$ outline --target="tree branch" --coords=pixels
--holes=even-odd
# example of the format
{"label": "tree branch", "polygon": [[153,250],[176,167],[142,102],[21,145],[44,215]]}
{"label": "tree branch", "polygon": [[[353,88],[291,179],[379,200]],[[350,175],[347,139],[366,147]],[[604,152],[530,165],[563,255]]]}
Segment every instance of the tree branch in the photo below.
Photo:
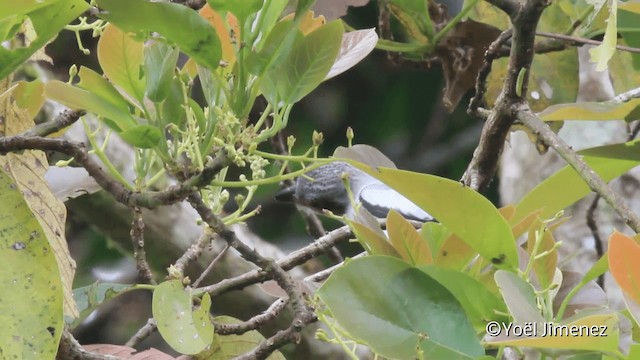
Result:
{"label": "tree branch", "polygon": [[308,324],[317,320],[313,311],[307,306],[302,293],[297,287],[287,272],[273,259],[267,259],[241,241],[212,211],[203,201],[199,194],[193,193],[188,196],[188,201],[201,217],[203,221],[226,241],[229,246],[237,250],[242,257],[258,266],[272,278],[287,293],[294,315],[290,326],[286,330],[281,330],[249,352],[236,358],[239,359],[260,359],[265,358],[278,348],[289,342],[299,342],[301,330]]}
{"label": "tree branch", "polygon": [[134,206],[133,211],[133,217],[130,234],[134,252],[134,257],[136,261],[136,265],[138,272],[138,278],[149,284],[157,284],[153,277],[151,269],[146,259],[146,253],[144,247],[144,223],[142,217],[142,213],[140,208]]}
{"label": "tree branch", "polygon": [[[277,264],[284,270],[289,270],[307,261],[312,258],[323,254],[326,248],[330,248],[343,241],[347,241],[352,234],[348,226],[344,226],[330,232],[309,245],[293,252],[284,258],[277,261]],[[264,282],[270,279],[267,273],[262,270],[254,270],[233,278],[225,279],[215,284],[197,289],[197,290],[207,292],[212,296],[220,295],[229,291],[241,289],[250,285]]]}
{"label": "tree branch", "polygon": [[544,9],[549,4],[544,0],[529,0],[522,4],[518,2],[503,0],[498,1],[494,0],[490,2],[500,8],[508,14],[513,24],[513,34],[507,75],[501,92],[498,96],[495,104],[488,115],[480,140],[472,159],[460,181],[475,190],[485,189],[494,177],[499,159],[507,136],[518,112],[526,102],[526,95],[530,68],[534,53],[535,33],[538,22]]}
{"label": "tree branch", "polygon": [[608,184],[599,176],[573,151],[569,145],[556,134],[541,120],[529,110],[527,109],[519,112],[518,119],[544,141],[545,144],[553,148],[567,163],[573,167],[589,186],[590,188],[598,194],[615,210],[625,223],[631,227],[635,233],[640,233],[640,218],[632,211],[624,200],[608,186]]}
{"label": "tree branch", "polygon": [[34,149],[41,150],[57,151],[73,157],[81,164],[100,186],[114,196],[116,200],[130,207],[143,207],[152,209],[162,205],[172,204],[185,199],[193,190],[208,185],[215,175],[230,163],[225,154],[220,154],[214,159],[207,162],[203,171],[189,178],[183,182],[169,187],[163,191],[136,192],[129,190],[103,170],[100,164],[91,158],[84,144],[61,139],[53,139],[37,137],[26,137],[19,135],[10,137],[0,137],[0,154],[17,151]]}

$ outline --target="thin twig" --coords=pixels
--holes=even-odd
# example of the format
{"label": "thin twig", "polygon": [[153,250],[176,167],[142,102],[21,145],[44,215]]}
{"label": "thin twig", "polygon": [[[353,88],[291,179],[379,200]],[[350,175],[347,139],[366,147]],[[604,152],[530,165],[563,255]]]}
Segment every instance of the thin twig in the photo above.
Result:
{"label": "thin twig", "polygon": [[308,324],[317,320],[313,311],[307,306],[302,293],[297,287],[289,275],[276,261],[264,257],[240,240],[233,231],[224,224],[203,201],[199,194],[193,193],[186,198],[205,223],[232,247],[238,251],[242,257],[258,266],[287,293],[294,315],[291,324],[288,328],[279,331],[246,354],[237,357],[237,359],[260,359],[265,358],[286,343],[299,341],[303,328]]}
{"label": "thin twig", "polygon": [[288,298],[280,298],[270,305],[269,308],[262,313],[253,317],[247,321],[235,324],[223,324],[214,322],[215,333],[222,335],[243,334],[249,331],[258,329],[264,324],[276,318],[286,306],[288,302]]}
{"label": "thin twig", "polygon": [[198,259],[201,255],[203,251],[211,242],[214,238],[214,235],[208,231],[204,231],[195,243],[191,245],[175,263],[174,266],[177,270],[183,273],[188,266],[194,261]]}
{"label": "thin twig", "polygon": [[120,357],[110,355],[93,353],[84,349],[68,330],[64,330],[60,342],[56,359],[63,360],[121,360]]}
{"label": "thin twig", "polygon": [[[592,234],[594,241],[594,245],[596,250],[597,258],[600,259],[604,253],[602,240],[599,234],[598,227],[597,223],[595,219],[595,212],[598,206],[598,203],[601,197],[597,193],[593,200],[586,213],[586,223],[590,230]],[[598,277],[597,282],[600,287],[604,289],[604,273]]]}
{"label": "thin twig", "polygon": [[199,285],[213,268],[222,258],[226,253],[229,247],[228,243],[217,255],[211,262],[206,269],[202,272],[198,278],[192,285],[194,287],[198,287]]}
{"label": "thin twig", "polygon": [[[277,264],[284,270],[289,270],[304,263],[310,259],[323,254],[326,248],[332,247],[341,242],[348,240],[352,235],[351,231],[348,226],[343,226],[318,239],[314,242],[298,250],[292,252],[283,259],[278,260]],[[267,273],[262,270],[254,270],[232,278],[222,280],[215,284],[197,289],[199,291],[203,291],[207,292],[212,296],[220,295],[229,291],[241,289],[250,285],[264,282],[270,279]]]}
{"label": "thin twig", "polygon": [[576,153],[570,146],[555,133],[540,119],[528,109],[524,109],[518,112],[518,119],[543,141],[547,145],[553,148],[583,179],[588,184],[591,189],[597,193],[614,209],[627,225],[631,227],[635,233],[640,232],[640,218],[633,212],[630,209],[626,202],[615,192],[609,187],[607,183],[590,168]]}
{"label": "thin twig", "polygon": [[162,191],[155,191],[135,192],[128,189],[122,184],[114,179],[102,169],[101,165],[90,156],[84,144],[61,139],[53,139],[38,137],[26,137],[18,135],[10,137],[0,137],[0,155],[15,151],[34,149],[48,151],[57,151],[73,157],[80,163],[102,188],[109,192],[118,201],[130,207],[136,206],[152,209],[162,205],[172,204],[182,200],[195,189],[201,188],[209,184],[215,175],[229,164],[229,160],[224,154],[220,154],[206,164],[204,170],[178,184],[173,185]]}
{"label": "thin twig", "polygon": [[334,271],[343,266],[344,266],[346,261],[348,261],[366,256],[367,254],[365,251],[353,257],[331,267],[308,276],[303,279],[304,282],[321,282],[327,279]]}
{"label": "thin twig", "polygon": [[467,111],[468,114],[474,116],[479,116],[478,109],[486,92],[486,81],[491,69],[493,61],[495,60],[499,51],[502,47],[512,36],[513,28],[509,28],[501,33],[498,37],[487,49],[485,53],[485,60],[477,75],[474,97],[470,101]]}
{"label": "thin twig", "polygon": [[53,119],[34,126],[18,136],[31,137],[38,136],[45,137],[70,126],[77,121],[80,117],[84,115],[86,111],[76,110],[64,110]]}
{"label": "thin twig", "polygon": [[157,284],[153,277],[149,264],[146,259],[146,253],[144,247],[144,222],[142,216],[142,212],[140,208],[134,206],[133,211],[133,217],[130,234],[134,252],[134,256],[138,273],[138,278],[142,280],[144,283]]}
{"label": "thin twig", "polygon": [[[554,33],[537,31],[536,36],[544,37],[566,42],[568,42],[573,45],[584,44],[597,45],[601,45],[603,41],[594,40],[571,35],[560,34]],[[636,48],[623,45],[616,45],[616,48],[619,50],[636,53],[640,53],[640,48]]]}
{"label": "thin twig", "polygon": [[130,347],[135,347],[145,339],[157,330],[157,323],[154,318],[150,318],[145,325],[136,332],[124,345]]}

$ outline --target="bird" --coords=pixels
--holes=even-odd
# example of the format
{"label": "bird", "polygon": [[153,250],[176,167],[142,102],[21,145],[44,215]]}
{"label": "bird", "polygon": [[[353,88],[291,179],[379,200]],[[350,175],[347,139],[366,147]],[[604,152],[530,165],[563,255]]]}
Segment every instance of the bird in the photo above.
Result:
{"label": "bird", "polygon": [[[285,202],[292,202],[309,208],[319,213],[327,210],[338,216],[345,216],[349,219],[353,219],[356,214],[356,210],[347,190],[345,184],[346,182],[349,186],[357,207],[358,203],[376,218],[386,218],[390,210],[394,210],[407,219],[422,222],[436,221],[433,217],[408,199],[379,180],[346,162],[340,161],[334,161],[318,167],[297,178],[294,184],[281,190],[274,196],[275,200]],[[343,181],[343,176],[347,176],[347,181]]]}

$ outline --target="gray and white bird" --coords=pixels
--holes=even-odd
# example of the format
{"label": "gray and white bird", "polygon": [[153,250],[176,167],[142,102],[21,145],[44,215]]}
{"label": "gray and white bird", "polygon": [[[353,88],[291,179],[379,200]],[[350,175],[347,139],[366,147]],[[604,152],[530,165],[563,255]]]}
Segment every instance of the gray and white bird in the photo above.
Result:
{"label": "gray and white bird", "polygon": [[336,215],[345,215],[352,220],[355,215],[355,210],[342,178],[343,174],[348,175],[348,182],[355,202],[360,204],[374,216],[380,218],[385,218],[392,208],[407,219],[424,222],[435,221],[433,217],[408,199],[379,180],[362,171],[346,162],[337,161],[326,164],[310,171],[303,176],[298,177],[295,183],[291,186],[282,190],[275,195],[275,199],[279,201],[292,202],[310,208],[315,211],[329,210]]}

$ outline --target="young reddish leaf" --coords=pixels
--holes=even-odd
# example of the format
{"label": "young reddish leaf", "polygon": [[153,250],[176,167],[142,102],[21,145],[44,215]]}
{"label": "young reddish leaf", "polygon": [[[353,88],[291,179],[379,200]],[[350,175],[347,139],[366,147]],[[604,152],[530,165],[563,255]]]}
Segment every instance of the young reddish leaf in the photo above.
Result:
{"label": "young reddish leaf", "polygon": [[391,210],[387,217],[387,228],[389,240],[393,246],[403,259],[414,265],[427,265],[433,263],[432,254],[427,241],[421,237],[417,230],[403,217],[394,210]]}
{"label": "young reddish leaf", "polygon": [[[236,59],[235,52],[232,38],[231,40],[230,32],[225,24],[223,17],[209,6],[209,4],[206,4],[199,12],[200,16],[207,20],[213,27],[220,38],[222,53],[222,59],[226,64],[226,69],[232,69]],[[238,27],[237,20],[233,14],[227,13],[226,17],[234,34],[238,34],[239,28]]]}
{"label": "young reddish leaf", "polygon": [[142,42],[134,40],[131,36],[110,23],[104,30],[98,42],[97,51],[98,60],[105,74],[111,82],[122,88],[126,93],[139,102],[144,98],[145,84],[141,72],[144,59],[144,46]]}
{"label": "young reddish leaf", "polygon": [[621,289],[632,299],[637,302],[640,302],[640,266],[638,266],[638,259],[640,259],[640,244],[631,238],[620,232],[614,231],[609,240],[609,252],[608,256],[610,272]]}
{"label": "young reddish leaf", "polygon": [[125,31],[144,36],[153,32],[160,34],[169,42],[178,46],[182,52],[193,58],[201,65],[214,69],[218,68],[221,55],[221,44],[215,29],[193,10],[186,6],[179,4],[138,0],[98,0],[98,5],[103,11],[98,15],[114,24]]}
{"label": "young reddish leaf", "polygon": [[357,213],[357,214],[354,220],[347,219],[347,223],[349,224],[357,238],[361,243],[367,252],[371,254],[386,255],[399,258],[401,257],[391,244],[388,241],[381,229],[376,219],[364,208],[360,208]]}
{"label": "young reddish leaf", "polygon": [[444,242],[437,253],[434,260],[435,264],[444,268],[449,268],[458,270],[462,270],[471,260],[477,253],[465,242],[460,238],[454,234],[451,234]]}
{"label": "young reddish leaf", "polygon": [[[315,16],[314,11],[308,11],[301,17],[299,25],[299,29],[305,36],[318,28],[326,23],[325,17],[323,15]],[[282,18],[282,20],[294,20],[294,15],[296,14],[292,13]]]}
{"label": "young reddish leaf", "polygon": [[[516,224],[512,224],[512,232],[515,238],[517,239],[529,229],[531,228],[532,223],[538,219],[542,210],[538,210],[531,213],[523,219],[522,219]],[[514,214],[515,216],[515,211]]]}
{"label": "young reddish leaf", "polygon": [[515,213],[515,206],[511,204],[509,204],[498,209],[499,213],[506,219],[504,220],[510,221],[513,217]]}

